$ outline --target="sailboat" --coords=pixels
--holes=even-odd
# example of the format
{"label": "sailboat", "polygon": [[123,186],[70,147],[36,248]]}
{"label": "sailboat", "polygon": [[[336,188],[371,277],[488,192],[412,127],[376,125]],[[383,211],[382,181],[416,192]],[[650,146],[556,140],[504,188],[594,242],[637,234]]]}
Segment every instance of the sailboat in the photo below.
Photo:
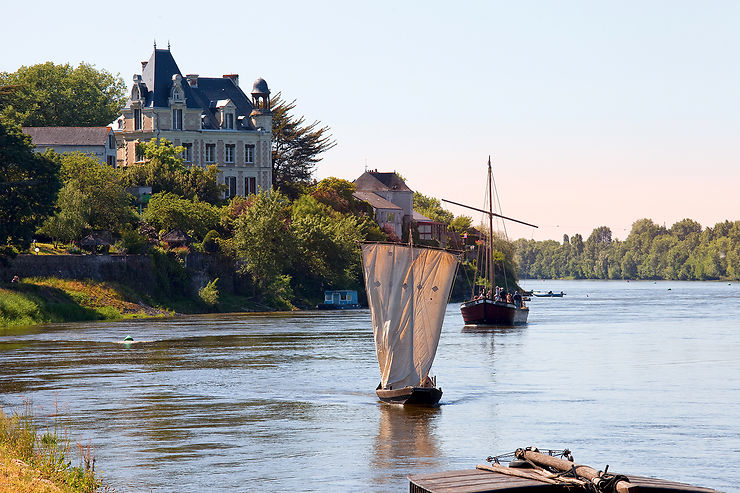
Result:
{"label": "sailboat", "polygon": [[[443,201],[481,212],[487,215],[489,220],[489,232],[482,257],[479,261],[478,266],[483,265],[484,283],[478,295],[473,291],[471,299],[462,303],[461,312],[466,326],[507,326],[526,323],[529,311],[522,298],[518,293],[507,293],[508,286],[500,290],[496,287],[495,278],[495,266],[493,256],[493,217],[497,217],[536,228],[537,226],[493,212],[493,183],[491,161],[489,155],[488,164],[487,190],[489,210],[485,210],[443,199]],[[506,278],[503,282],[506,286]]]}
{"label": "sailboat", "polygon": [[429,373],[436,354],[445,312],[457,267],[457,256],[443,250],[400,244],[368,243],[362,245],[363,270],[374,336],[376,353],[380,371],[380,382],[375,391],[381,401],[399,404],[437,406],[443,391],[436,384],[436,377],[430,377]]}

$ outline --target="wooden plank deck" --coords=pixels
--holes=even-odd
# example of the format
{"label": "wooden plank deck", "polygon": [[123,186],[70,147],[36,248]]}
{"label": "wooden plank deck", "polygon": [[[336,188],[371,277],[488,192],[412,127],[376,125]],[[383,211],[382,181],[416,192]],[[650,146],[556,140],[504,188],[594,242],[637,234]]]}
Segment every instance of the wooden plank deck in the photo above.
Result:
{"label": "wooden plank deck", "polygon": [[[407,476],[410,482],[409,489],[410,493],[506,493],[538,493],[566,491],[565,486],[558,486],[524,478],[515,477],[489,471],[474,469],[469,469]],[[627,475],[633,485],[639,486],[639,491],[658,493],[666,493],[670,492],[681,493],[721,493],[712,489],[659,479]],[[573,493],[578,490],[570,489]]]}

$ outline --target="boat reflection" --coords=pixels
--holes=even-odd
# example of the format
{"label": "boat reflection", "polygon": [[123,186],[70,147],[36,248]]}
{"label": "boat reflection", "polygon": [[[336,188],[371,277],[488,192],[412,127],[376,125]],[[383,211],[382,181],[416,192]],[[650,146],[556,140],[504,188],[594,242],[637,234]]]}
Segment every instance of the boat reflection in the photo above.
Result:
{"label": "boat reflection", "polygon": [[441,456],[440,448],[437,437],[437,422],[443,411],[437,407],[428,407],[379,404],[380,413],[377,436],[374,441],[372,463],[373,469],[382,473],[374,475],[373,484],[378,487],[395,485],[412,470],[426,470],[437,465]]}
{"label": "boat reflection", "polygon": [[462,333],[481,334],[492,334],[509,335],[520,334],[524,332],[527,326],[525,325],[512,325],[508,326],[500,325],[465,325],[462,329]]}

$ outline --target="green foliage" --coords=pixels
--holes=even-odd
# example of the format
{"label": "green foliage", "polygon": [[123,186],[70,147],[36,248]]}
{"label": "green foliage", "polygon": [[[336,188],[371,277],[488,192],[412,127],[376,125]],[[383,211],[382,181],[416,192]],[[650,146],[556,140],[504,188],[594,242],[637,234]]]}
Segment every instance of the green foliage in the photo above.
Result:
{"label": "green foliage", "polygon": [[34,153],[30,140],[18,127],[6,124],[0,121],[0,256],[6,250],[13,247],[24,249],[29,246],[36,228],[50,215],[54,212],[56,198],[61,185],[59,177],[59,165],[47,156]]}
{"label": "green foliage", "polygon": [[164,251],[158,248],[152,248],[149,254],[154,265],[156,291],[158,294],[159,299],[170,301],[187,298],[188,294],[188,277],[183,262],[174,252],[168,251]]}
{"label": "green foliage", "polygon": [[207,305],[210,307],[215,307],[219,302],[219,291],[217,285],[219,278],[215,278],[199,290],[198,293],[199,298]]}
{"label": "green foliage", "polygon": [[5,99],[5,103],[0,111],[0,117],[23,126],[103,126],[108,124],[118,116],[126,98],[126,86],[121,76],[114,76],[105,70],[97,70],[94,65],[81,63],[76,68],[69,64],[57,65],[51,62],[29,66],[22,66],[14,73],[0,72],[0,85],[14,86],[18,88]]}
{"label": "green foliage", "polygon": [[269,192],[262,191],[254,197],[248,208],[235,220],[235,228],[233,241],[236,258],[240,265],[240,272],[250,274],[264,295],[269,293],[271,288],[288,270],[296,255],[296,238],[290,228],[290,203],[287,197],[279,192]]}
{"label": "green foliage", "polygon": [[449,224],[453,221],[454,215],[442,207],[439,199],[426,196],[418,192],[414,192],[413,197],[413,206],[414,210],[434,221]]}
{"label": "green foliage", "polygon": [[463,233],[467,231],[471,228],[472,224],[472,217],[461,215],[463,216],[458,216],[453,219],[448,226],[448,230],[459,233]]}
{"label": "green foliage", "polygon": [[330,134],[328,126],[321,126],[321,122],[306,123],[304,116],[296,117],[292,113],[296,105],[296,100],[288,102],[283,100],[279,92],[272,99],[272,145],[273,187],[292,198],[298,197],[297,191],[291,184],[309,182],[315,165],[321,160],[320,155],[334,147],[336,143]]}
{"label": "green foliage", "polygon": [[119,249],[131,254],[141,254],[145,252],[149,241],[140,233],[138,229],[128,226],[121,231],[121,240],[119,245]]}
{"label": "green foliage", "polygon": [[324,289],[335,288],[347,289],[351,287],[358,288],[361,277],[361,262],[358,244],[363,240],[357,217],[340,214],[310,196],[304,196],[293,202],[291,228],[297,241],[298,254],[292,268],[295,285],[300,286],[302,292],[322,293]]}
{"label": "green foliage", "polygon": [[516,255],[520,276],[531,278],[654,279],[701,280],[738,279],[740,274],[740,221],[725,221],[703,231],[700,224],[690,219],[679,221],[670,228],[657,225],[649,219],[640,219],[633,224],[630,234],[623,242],[612,239],[610,229],[603,226],[595,229],[584,244],[580,235],[575,235],[562,244],[552,241],[516,240]]}
{"label": "green foliage", "polygon": [[137,219],[131,204],[131,197],[125,189],[120,175],[111,167],[101,163],[95,157],[77,152],[61,155],[48,154],[61,164],[62,176],[64,184],[60,191],[57,202],[58,212],[41,226],[40,233],[63,242],[78,240],[92,230],[102,230],[118,233]]}
{"label": "green foliage", "polygon": [[182,198],[175,194],[166,192],[162,192],[152,195],[147,208],[143,213],[142,218],[149,224],[161,231],[169,231],[175,229],[179,229],[187,233],[196,241],[201,241],[209,231],[217,227],[219,223],[220,215],[219,209],[206,202],[194,201]]}
{"label": "green foliage", "polygon": [[202,251],[209,253],[215,253],[219,251],[220,247],[219,243],[221,239],[217,231],[211,229],[206,235],[202,242]]}
{"label": "green foliage", "polygon": [[151,186],[153,194],[164,192],[172,193],[188,199],[218,204],[222,201],[221,197],[224,186],[217,183],[218,173],[218,168],[215,164],[204,168],[196,166],[185,167],[182,157],[183,147],[174,145],[166,139],[153,139],[148,142],[139,145],[145,160],[144,164],[136,164],[122,169],[124,183],[128,186]]}

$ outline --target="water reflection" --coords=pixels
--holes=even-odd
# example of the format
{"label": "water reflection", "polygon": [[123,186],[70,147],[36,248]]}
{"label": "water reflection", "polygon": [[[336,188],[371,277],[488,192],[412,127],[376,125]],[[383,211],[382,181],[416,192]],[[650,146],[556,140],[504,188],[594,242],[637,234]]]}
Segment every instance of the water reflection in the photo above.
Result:
{"label": "water reflection", "polygon": [[398,484],[400,478],[405,478],[412,466],[423,469],[437,464],[437,460],[441,455],[437,435],[437,423],[442,413],[442,409],[438,407],[431,408],[423,407],[380,404],[379,409],[378,433],[373,444],[373,452],[372,465],[374,469],[387,472],[374,476],[373,481],[376,486]]}

